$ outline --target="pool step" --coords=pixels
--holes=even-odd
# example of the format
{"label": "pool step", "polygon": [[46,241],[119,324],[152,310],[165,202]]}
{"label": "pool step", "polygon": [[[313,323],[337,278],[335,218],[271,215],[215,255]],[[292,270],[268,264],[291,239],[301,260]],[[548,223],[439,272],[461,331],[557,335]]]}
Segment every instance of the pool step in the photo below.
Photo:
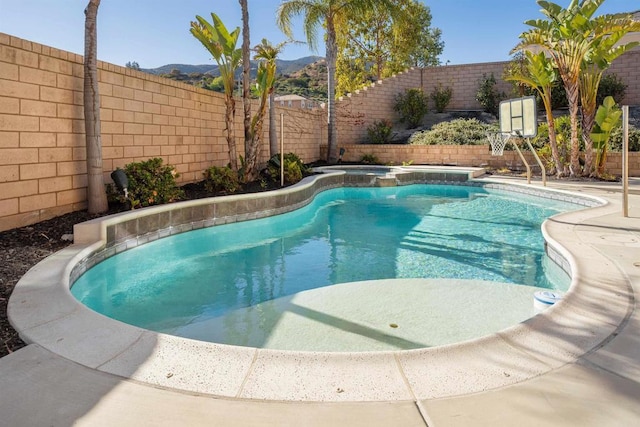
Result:
{"label": "pool step", "polygon": [[393,187],[398,185],[397,180],[395,176],[380,176],[376,178],[376,186],[379,187]]}

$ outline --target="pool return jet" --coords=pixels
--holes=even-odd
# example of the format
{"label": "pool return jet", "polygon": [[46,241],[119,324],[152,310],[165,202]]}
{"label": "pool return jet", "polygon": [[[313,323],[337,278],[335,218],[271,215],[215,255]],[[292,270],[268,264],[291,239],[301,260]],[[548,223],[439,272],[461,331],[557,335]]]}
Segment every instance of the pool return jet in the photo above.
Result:
{"label": "pool return jet", "polygon": [[537,153],[531,144],[530,139],[537,135],[537,110],[535,96],[526,97],[502,101],[500,104],[499,113],[500,131],[495,133],[487,133],[487,137],[490,142],[493,156],[502,156],[504,148],[508,141],[512,140],[512,143],[526,168],[527,174],[527,183],[531,184],[531,167],[520,149],[516,140],[510,139],[513,137],[520,139],[524,139],[542,171],[542,181],[544,186],[546,186],[546,171]]}

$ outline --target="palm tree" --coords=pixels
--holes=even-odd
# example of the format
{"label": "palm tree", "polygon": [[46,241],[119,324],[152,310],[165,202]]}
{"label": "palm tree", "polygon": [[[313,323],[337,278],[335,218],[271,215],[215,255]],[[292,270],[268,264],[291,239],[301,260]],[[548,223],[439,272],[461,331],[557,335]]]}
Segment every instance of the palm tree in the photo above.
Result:
{"label": "palm tree", "polygon": [[632,42],[622,45],[618,45],[619,41],[630,31],[640,31],[640,22],[634,20],[630,14],[617,14],[615,15],[606,15],[596,18],[593,23],[593,29],[592,44],[589,55],[583,60],[582,71],[579,79],[582,117],[582,135],[585,146],[585,162],[584,171],[585,175],[592,173],[599,174],[599,169],[593,170],[593,142],[591,134],[595,122],[597,103],[598,88],[604,71],[609,68],[614,60],[629,50],[637,46],[639,42]]}
{"label": "palm tree", "polygon": [[522,49],[529,47],[541,47],[552,59],[564,84],[569,107],[571,126],[571,142],[570,171],[572,176],[580,175],[578,127],[579,95],[579,79],[583,60],[590,50],[590,20],[598,8],[605,0],[572,0],[566,10],[554,3],[541,0],[537,0],[548,20],[531,20],[524,22],[534,28],[520,35],[521,43],[515,48]]}
{"label": "palm tree", "polygon": [[239,65],[241,60],[242,50],[236,48],[236,46],[240,31],[238,27],[230,33],[220,19],[215,13],[211,13],[213,23],[210,23],[200,16],[196,16],[197,22],[192,21],[190,31],[203,45],[212,55],[219,67],[225,91],[225,103],[226,107],[225,116],[227,139],[229,154],[229,164],[232,169],[236,171],[238,170],[234,128],[235,104],[233,93],[235,80],[234,79],[235,72]]}
{"label": "palm tree", "polygon": [[547,58],[543,52],[536,54],[530,51],[523,51],[524,69],[513,71],[510,76],[504,77],[508,80],[520,82],[534,89],[542,99],[545,109],[549,132],[549,142],[556,171],[557,176],[561,176],[566,173],[565,168],[559,154],[557,143],[554,119],[552,111],[552,89],[557,80],[557,74],[551,61]]}
{"label": "palm tree", "polygon": [[[564,84],[569,106],[571,126],[571,151],[570,170],[572,176],[580,175],[578,128],[578,116],[580,100],[581,78],[585,69],[585,63],[591,62],[591,57],[598,48],[603,39],[613,38],[619,40],[617,33],[622,32],[620,37],[633,28],[625,29],[618,18],[622,15],[606,15],[597,19],[592,18],[604,0],[572,0],[569,6],[565,9],[554,3],[543,0],[537,0],[548,20],[530,20],[525,23],[533,28],[520,36],[521,42],[516,48],[541,47],[552,59]],[[589,103],[592,91],[597,92],[599,77],[586,75],[582,77],[582,89]],[[592,148],[591,139],[587,136],[587,140],[590,145],[587,149],[587,159],[591,164]],[[587,105],[587,115],[595,115],[595,107]],[[584,169],[589,174],[591,165]]]}
{"label": "palm tree", "polygon": [[100,0],[90,0],[84,12],[86,17],[85,22],[84,84],[84,108],[87,161],[87,169],[88,183],[87,187],[88,213],[101,213],[107,211],[108,203],[104,186],[101,137],[100,102],[98,87],[97,64],[97,16]]}
{"label": "palm tree", "polygon": [[336,36],[336,22],[347,17],[356,17],[360,14],[375,7],[386,7],[391,10],[395,10],[393,2],[386,0],[287,0],[280,5],[277,11],[277,24],[287,37],[292,38],[292,18],[299,16],[304,16],[304,32],[309,46],[312,50],[316,50],[318,28],[324,28],[326,32],[325,38],[326,44],[326,57],[328,72],[327,112],[328,120],[328,148],[327,159],[329,163],[335,163],[337,159],[337,136],[335,110],[335,85],[336,63],[338,47]]}
{"label": "palm tree", "polygon": [[[251,155],[255,164],[257,161],[257,153],[254,154],[253,139],[251,133],[251,105],[250,82],[250,71],[251,67],[250,58],[250,36],[249,17],[247,0],[239,0],[241,8],[242,20],[243,25],[242,32],[243,41],[242,44],[242,64],[243,68],[242,75],[242,92],[244,119],[243,121],[244,127],[244,132],[245,162],[246,162]],[[247,168],[245,163],[244,175],[245,182],[250,180],[247,174]],[[251,169],[255,168],[254,164]]]}

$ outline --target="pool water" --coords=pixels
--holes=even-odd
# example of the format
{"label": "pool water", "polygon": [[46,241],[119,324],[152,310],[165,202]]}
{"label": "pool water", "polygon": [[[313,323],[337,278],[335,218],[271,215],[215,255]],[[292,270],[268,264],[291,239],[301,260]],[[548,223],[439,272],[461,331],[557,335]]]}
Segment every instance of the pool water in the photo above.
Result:
{"label": "pool water", "polygon": [[[197,230],[162,239],[113,256],[91,268],[73,284],[71,291],[79,301],[104,315],[151,330],[220,343],[284,349],[334,351],[358,351],[415,348],[450,343],[494,332],[533,316],[532,295],[537,288],[566,290],[570,279],[546,257],[540,227],[545,218],[557,213],[578,208],[575,204],[468,186],[413,185],[387,188],[342,188],[322,192],[306,207],[284,215]],[[374,282],[381,279],[418,279],[414,280]]]}

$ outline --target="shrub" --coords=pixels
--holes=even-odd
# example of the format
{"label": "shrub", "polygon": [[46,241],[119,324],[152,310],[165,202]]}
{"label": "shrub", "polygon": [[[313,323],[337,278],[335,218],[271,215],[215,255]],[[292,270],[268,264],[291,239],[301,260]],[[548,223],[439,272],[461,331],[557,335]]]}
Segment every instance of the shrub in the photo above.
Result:
{"label": "shrub", "polygon": [[[640,129],[630,124],[629,127],[629,151],[634,151],[636,152],[640,151]],[[609,144],[612,151],[621,151],[622,149],[623,136],[622,131],[622,127],[618,126],[612,133],[610,137]]]}
{"label": "shrub", "polygon": [[[306,167],[300,158],[295,153],[288,153],[283,156],[284,165],[283,170],[285,183],[292,184],[299,182],[302,178],[305,171],[306,171]],[[280,179],[281,170],[280,155],[276,155],[272,156],[267,165],[267,172],[271,179],[278,182]]]}
{"label": "shrub", "polygon": [[443,87],[440,83],[433,91],[431,94],[431,98],[434,102],[436,111],[440,113],[444,112],[452,97],[453,92],[452,88],[448,87]]}
{"label": "shrub", "polygon": [[361,159],[361,163],[365,164],[369,164],[376,165],[381,164],[380,160],[374,155],[372,154],[364,154]]}
{"label": "shrub", "polygon": [[488,143],[486,132],[497,132],[497,126],[483,123],[476,119],[466,119],[462,118],[436,124],[430,130],[414,133],[409,139],[409,144],[424,145],[480,145]]}
{"label": "shrub", "polygon": [[240,181],[237,171],[235,171],[228,166],[220,167],[213,166],[205,170],[204,175],[204,185],[206,190],[210,192],[223,192],[229,194],[235,193],[237,191],[241,188]]}
{"label": "shrub", "polygon": [[[559,116],[554,119],[556,133],[556,137],[560,161],[564,166],[569,165],[570,161],[571,141],[571,125],[569,116]],[[532,145],[536,150],[541,159],[549,171],[555,171],[555,163],[553,160],[549,142],[549,134],[548,123],[544,122],[538,126],[537,136],[531,140]]]}
{"label": "shrub", "polygon": [[390,138],[392,131],[392,124],[389,120],[383,119],[378,121],[374,121],[367,129],[368,138],[371,143],[376,144],[384,144],[388,142]]}
{"label": "shrub", "polygon": [[507,98],[505,94],[496,90],[496,80],[493,74],[488,75],[484,74],[479,83],[479,87],[476,95],[476,99],[484,109],[485,112],[498,116],[499,104],[501,100]]}
{"label": "shrub", "polygon": [[128,185],[129,198],[133,208],[140,206],[141,207],[168,203],[176,201],[183,197],[183,191],[176,184],[175,180],[179,175],[173,166],[163,165],[163,160],[160,158],[153,158],[146,161],[127,164],[124,169],[128,179]]}
{"label": "shrub", "polygon": [[612,96],[615,101],[619,104],[624,99],[627,87],[627,85],[613,73],[603,75],[599,85],[596,100],[598,106],[603,104],[604,100],[607,96]]}
{"label": "shrub", "polygon": [[407,124],[409,128],[414,128],[420,125],[422,119],[428,110],[428,101],[422,90],[422,89],[417,88],[408,89],[403,93],[398,94],[395,99],[394,110],[400,114],[400,122]]}
{"label": "shrub", "polygon": [[562,109],[568,107],[568,102],[567,98],[566,91],[562,82],[557,82],[552,86],[551,95],[551,104],[553,110]]}

